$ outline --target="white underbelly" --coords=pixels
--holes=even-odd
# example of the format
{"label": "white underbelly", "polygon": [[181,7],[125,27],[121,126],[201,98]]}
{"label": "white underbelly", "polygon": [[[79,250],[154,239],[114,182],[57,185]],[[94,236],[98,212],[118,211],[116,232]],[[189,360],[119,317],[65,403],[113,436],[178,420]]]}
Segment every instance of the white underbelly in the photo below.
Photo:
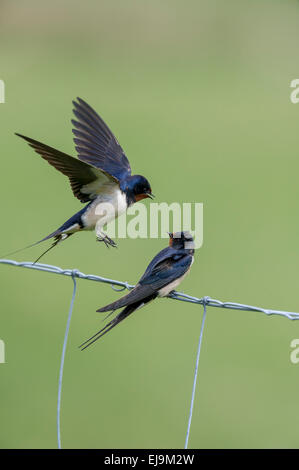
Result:
{"label": "white underbelly", "polygon": [[126,211],[127,207],[126,198],[125,194],[118,189],[109,194],[102,196],[98,196],[92,203],[87,210],[85,214],[83,214],[82,219],[84,226],[85,230],[91,230],[95,228],[95,227],[100,228],[113,220],[121,214]]}

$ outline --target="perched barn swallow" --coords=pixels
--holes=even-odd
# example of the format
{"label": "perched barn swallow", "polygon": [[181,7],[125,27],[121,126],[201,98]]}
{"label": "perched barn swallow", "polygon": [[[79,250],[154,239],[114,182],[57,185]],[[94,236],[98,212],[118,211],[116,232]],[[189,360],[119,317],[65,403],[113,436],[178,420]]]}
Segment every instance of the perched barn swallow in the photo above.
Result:
{"label": "perched barn swallow", "polygon": [[79,346],[83,350],[99,339],[136,310],[142,307],[157,297],[165,297],[179,285],[189,271],[194,259],[194,241],[189,231],[181,232],[169,233],[170,238],[168,247],[159,252],[153,259],[148,266],[145,272],[135,287],[129,293],[118,300],[108,305],[97,310],[97,312],[111,312],[108,316],[112,314],[117,309],[125,307],[118,315],[103,328],[90,338]]}
{"label": "perched barn swallow", "polygon": [[130,205],[142,199],[154,197],[148,180],[140,175],[132,175],[130,164],[122,148],[113,134],[97,113],[82,99],[78,98],[73,103],[74,107],[73,111],[77,120],[72,120],[75,147],[78,154],[78,159],[30,138],[20,134],[15,134],[28,142],[31,147],[44,159],[62,173],[68,177],[74,195],[83,203],[89,202],[86,206],[74,215],[56,230],[32,245],[30,247],[49,239],[53,238],[54,242],[48,250],[41,255],[38,259],[64,239],[77,232],[96,228],[98,241],[103,241],[108,246],[116,246],[115,242],[108,237],[102,230],[103,226],[127,210]]}

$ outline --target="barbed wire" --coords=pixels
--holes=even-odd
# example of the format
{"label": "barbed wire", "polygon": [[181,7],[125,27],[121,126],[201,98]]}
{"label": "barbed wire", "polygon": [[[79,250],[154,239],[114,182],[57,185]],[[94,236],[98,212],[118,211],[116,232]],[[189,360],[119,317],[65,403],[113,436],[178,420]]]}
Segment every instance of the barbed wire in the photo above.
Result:
{"label": "barbed wire", "polygon": [[[18,262],[14,260],[4,259],[0,259],[0,264],[6,264],[11,266],[20,267],[57,274],[71,277],[73,281],[73,291],[64,338],[59,374],[57,409],[57,432],[58,448],[61,448],[60,418],[63,374],[66,348],[77,287],[76,278],[94,281],[108,284],[116,291],[130,290],[135,286],[126,282],[115,280],[92,274],[85,274],[77,269],[63,269],[57,266],[39,263],[27,262]],[[198,343],[193,384],[186,436],[184,449],[188,449],[188,444],[193,414],[194,402],[196,391],[199,361],[200,357],[203,335],[204,326],[206,318],[207,306],[212,307],[243,311],[260,312],[269,315],[275,315],[282,316],[291,320],[299,320],[299,313],[286,311],[267,309],[250,305],[232,302],[224,302],[207,296],[199,298],[180,292],[174,291],[168,295],[168,298],[180,301],[203,305],[204,309],[200,330],[199,342]]]}

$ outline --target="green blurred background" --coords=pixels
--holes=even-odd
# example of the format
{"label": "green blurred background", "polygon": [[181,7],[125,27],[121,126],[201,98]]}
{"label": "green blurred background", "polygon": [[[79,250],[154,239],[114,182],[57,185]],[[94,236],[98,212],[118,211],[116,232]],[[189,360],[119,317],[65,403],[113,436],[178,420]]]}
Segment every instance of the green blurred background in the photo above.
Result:
{"label": "green blurred background", "polygon": [[[71,100],[77,96],[86,99],[110,125],[130,159],[133,171],[147,176],[159,202],[204,202],[204,245],[197,252],[191,274],[180,288],[190,294],[298,312],[299,105],[290,103],[290,81],[298,77],[299,3],[295,1],[170,0],[38,1],[1,0],[0,11],[1,78],[6,84],[6,104],[0,104],[1,134],[1,248],[2,254],[42,238],[82,207],[72,194],[65,177],[50,167],[13,133],[18,131],[75,155],[71,131]],[[119,297],[109,286],[79,280],[66,358],[62,408],[62,446],[72,448],[181,448],[184,444],[202,307],[163,299],[135,314],[91,348],[81,353],[76,346],[103,325],[95,309]],[[200,363],[199,380],[189,447],[259,448],[298,447],[299,404],[298,400],[299,366],[290,363],[290,340],[299,337],[299,323],[262,314],[209,308]],[[56,409],[58,370],[72,286],[71,279],[0,265],[1,285],[1,309],[0,336],[6,343],[6,364],[0,364],[0,444],[2,448],[54,448],[56,444]],[[72,238],[46,256],[44,262],[135,283],[152,257],[166,245],[166,240],[119,239],[117,251],[95,243],[95,233],[85,233]],[[19,260],[34,260],[44,248],[40,246],[14,256]]]}

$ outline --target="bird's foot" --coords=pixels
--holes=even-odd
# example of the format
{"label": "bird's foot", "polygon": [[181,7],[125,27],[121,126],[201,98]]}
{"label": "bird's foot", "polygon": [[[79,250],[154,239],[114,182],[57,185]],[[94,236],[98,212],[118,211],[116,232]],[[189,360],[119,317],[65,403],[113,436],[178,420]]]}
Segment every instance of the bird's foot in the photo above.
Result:
{"label": "bird's foot", "polygon": [[102,242],[104,242],[107,248],[109,248],[109,246],[116,247],[117,247],[117,244],[110,238],[106,235],[102,236],[97,236],[97,241]]}

